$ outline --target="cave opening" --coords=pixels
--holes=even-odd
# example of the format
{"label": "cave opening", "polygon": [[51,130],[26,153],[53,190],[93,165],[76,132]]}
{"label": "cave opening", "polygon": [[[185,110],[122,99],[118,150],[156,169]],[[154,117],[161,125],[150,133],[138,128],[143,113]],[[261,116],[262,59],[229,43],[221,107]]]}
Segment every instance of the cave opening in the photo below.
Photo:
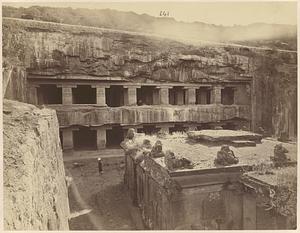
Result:
{"label": "cave opening", "polygon": [[97,132],[96,130],[92,130],[87,127],[82,127],[77,130],[73,131],[73,135],[74,149],[77,150],[96,150],[97,148]]}
{"label": "cave opening", "polygon": [[139,133],[145,133],[147,135],[151,135],[156,134],[158,133],[160,129],[158,128],[154,125],[144,125],[143,128],[139,129],[138,130]]}
{"label": "cave opening", "polygon": [[221,90],[221,103],[224,105],[230,105],[234,104],[234,88],[229,87],[225,87],[225,88]]}
{"label": "cave opening", "polygon": [[117,85],[112,85],[114,86],[110,86],[110,88],[107,88],[105,94],[106,98],[106,102],[107,106],[112,107],[116,107],[123,106],[124,104],[124,90],[123,86]]}
{"label": "cave opening", "polygon": [[208,88],[204,87],[200,87],[200,88],[196,90],[196,104],[204,105],[206,104],[210,104],[211,102],[211,90]]}
{"label": "cave opening", "polygon": [[96,88],[93,88],[89,85],[78,85],[77,88],[73,88],[72,90],[73,100],[73,104],[96,104]]}
{"label": "cave opening", "polygon": [[142,87],[137,89],[137,101],[138,105],[155,105],[159,104],[159,90],[154,86],[142,86]]}
{"label": "cave opening", "polygon": [[170,127],[169,129],[169,133],[172,134],[173,133],[180,132],[181,133],[186,132],[186,127],[183,127],[185,126],[178,124],[180,125],[176,124],[174,127]]}
{"label": "cave opening", "polygon": [[62,104],[62,88],[58,88],[55,84],[41,84],[39,88],[37,88],[38,102],[39,105],[46,104]]}
{"label": "cave opening", "polygon": [[106,147],[109,148],[120,148],[120,144],[124,139],[124,131],[121,126],[113,126],[112,129],[110,129],[106,130]]}
{"label": "cave opening", "polygon": [[185,90],[183,87],[173,87],[173,88],[169,90],[169,103],[172,105],[185,105],[187,101],[186,99]]}

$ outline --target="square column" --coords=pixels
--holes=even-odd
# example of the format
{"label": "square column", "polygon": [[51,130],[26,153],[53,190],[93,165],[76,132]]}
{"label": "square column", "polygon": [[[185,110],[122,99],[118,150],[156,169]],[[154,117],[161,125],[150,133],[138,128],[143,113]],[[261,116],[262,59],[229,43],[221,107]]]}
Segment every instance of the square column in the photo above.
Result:
{"label": "square column", "polygon": [[186,104],[190,105],[194,105],[196,102],[196,89],[198,88],[194,87],[185,87],[186,91],[186,98],[187,102]]}
{"label": "square column", "polygon": [[214,86],[212,87],[211,96],[211,103],[214,104],[221,104],[221,90],[224,88],[220,86]]}
{"label": "square column", "polygon": [[71,128],[65,128],[67,129],[62,129],[63,139],[62,146],[64,150],[72,150],[74,148],[73,137],[73,129]]}
{"label": "square column", "polygon": [[29,103],[34,105],[38,105],[38,90],[39,86],[34,84],[30,84],[32,85],[29,85],[28,90],[28,101]]}
{"label": "square column", "polygon": [[74,85],[63,84],[61,85],[57,85],[57,87],[61,87],[62,89],[62,104],[65,105],[71,105],[73,101],[71,100],[73,99],[72,92],[72,88],[76,88],[78,86]]}
{"label": "square column", "polygon": [[102,86],[98,85],[94,85],[91,87],[96,88],[96,104],[100,106],[107,106],[106,101],[106,91],[105,89],[110,87],[108,86]]}
{"label": "square column", "polygon": [[125,92],[124,97],[124,104],[129,106],[136,105],[137,105],[137,88],[139,88],[139,86],[125,86],[123,87],[127,89]]}
{"label": "square column", "polygon": [[156,87],[159,88],[159,101],[160,105],[168,105],[169,103],[169,89],[172,87],[167,87],[164,86],[160,87]]}
{"label": "square column", "polygon": [[97,130],[97,148],[98,150],[103,149],[107,148],[106,147],[106,130],[109,128],[105,127],[98,127]]}

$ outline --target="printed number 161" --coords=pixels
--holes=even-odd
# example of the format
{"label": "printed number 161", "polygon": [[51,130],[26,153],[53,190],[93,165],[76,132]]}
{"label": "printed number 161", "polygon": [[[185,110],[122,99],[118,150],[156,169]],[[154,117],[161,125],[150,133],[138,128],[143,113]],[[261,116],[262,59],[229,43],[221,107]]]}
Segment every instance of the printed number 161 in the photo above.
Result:
{"label": "printed number 161", "polygon": [[169,16],[169,12],[167,11],[160,11],[160,16],[167,17],[165,16]]}

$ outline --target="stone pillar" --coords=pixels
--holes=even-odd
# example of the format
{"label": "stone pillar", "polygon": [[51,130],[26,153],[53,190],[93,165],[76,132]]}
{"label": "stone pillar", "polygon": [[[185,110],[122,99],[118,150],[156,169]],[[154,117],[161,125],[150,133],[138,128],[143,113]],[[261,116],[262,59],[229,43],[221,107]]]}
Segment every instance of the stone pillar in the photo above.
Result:
{"label": "stone pillar", "polygon": [[159,90],[158,89],[154,89],[153,96],[153,105],[159,105],[160,103],[159,94]]}
{"label": "stone pillar", "polygon": [[103,149],[107,148],[106,147],[106,132],[107,128],[105,127],[101,127],[97,128],[97,148],[98,150]]}
{"label": "stone pillar", "polygon": [[39,86],[34,84],[30,84],[28,88],[28,102],[31,104],[36,105],[40,104],[38,102],[38,90]]}
{"label": "stone pillar", "polygon": [[171,87],[167,87],[164,86],[160,87],[156,87],[159,88],[159,101],[160,105],[168,105],[169,103],[169,88]]}
{"label": "stone pillar", "polygon": [[64,128],[66,129],[62,129],[63,139],[62,146],[64,150],[69,150],[74,148],[73,137],[73,132],[72,128]]}
{"label": "stone pillar", "polygon": [[186,104],[191,105],[197,104],[196,103],[196,89],[198,88],[194,87],[187,87],[185,88],[186,90],[186,102],[187,100]]}
{"label": "stone pillar", "polygon": [[243,229],[246,230],[255,230],[256,228],[256,201],[255,194],[244,194],[243,199]]}
{"label": "stone pillar", "polygon": [[125,92],[124,97],[124,104],[129,106],[136,105],[137,105],[137,88],[141,88],[137,86],[125,86],[123,87],[127,89]]}
{"label": "stone pillar", "polygon": [[214,104],[221,104],[221,90],[224,89],[220,86],[215,86],[212,88],[211,95],[211,103]]}
{"label": "stone pillar", "polygon": [[96,104],[100,106],[107,106],[106,101],[106,94],[105,96],[106,91],[105,89],[110,87],[108,86],[101,86],[95,85],[91,87],[96,88]]}
{"label": "stone pillar", "polygon": [[184,98],[185,94],[184,96],[185,92],[184,89],[179,89],[176,94],[177,100],[177,105],[184,105]]}
{"label": "stone pillar", "polygon": [[73,99],[72,92],[72,88],[76,88],[78,86],[74,85],[63,84],[61,85],[57,85],[57,87],[61,87],[62,89],[62,104],[65,105],[71,105],[73,101],[71,100]]}

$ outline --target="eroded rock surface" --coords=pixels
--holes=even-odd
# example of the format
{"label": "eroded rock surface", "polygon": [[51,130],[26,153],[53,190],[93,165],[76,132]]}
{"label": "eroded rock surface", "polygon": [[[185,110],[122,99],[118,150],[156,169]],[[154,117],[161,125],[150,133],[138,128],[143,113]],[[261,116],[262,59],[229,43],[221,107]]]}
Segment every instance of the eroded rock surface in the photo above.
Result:
{"label": "eroded rock surface", "polygon": [[68,198],[62,154],[59,138],[58,128],[58,121],[54,110],[45,109],[39,109],[35,106],[5,99],[3,108],[4,128],[4,155],[3,159],[4,165],[4,170],[3,175],[4,181],[4,230],[68,230],[69,207]]}

